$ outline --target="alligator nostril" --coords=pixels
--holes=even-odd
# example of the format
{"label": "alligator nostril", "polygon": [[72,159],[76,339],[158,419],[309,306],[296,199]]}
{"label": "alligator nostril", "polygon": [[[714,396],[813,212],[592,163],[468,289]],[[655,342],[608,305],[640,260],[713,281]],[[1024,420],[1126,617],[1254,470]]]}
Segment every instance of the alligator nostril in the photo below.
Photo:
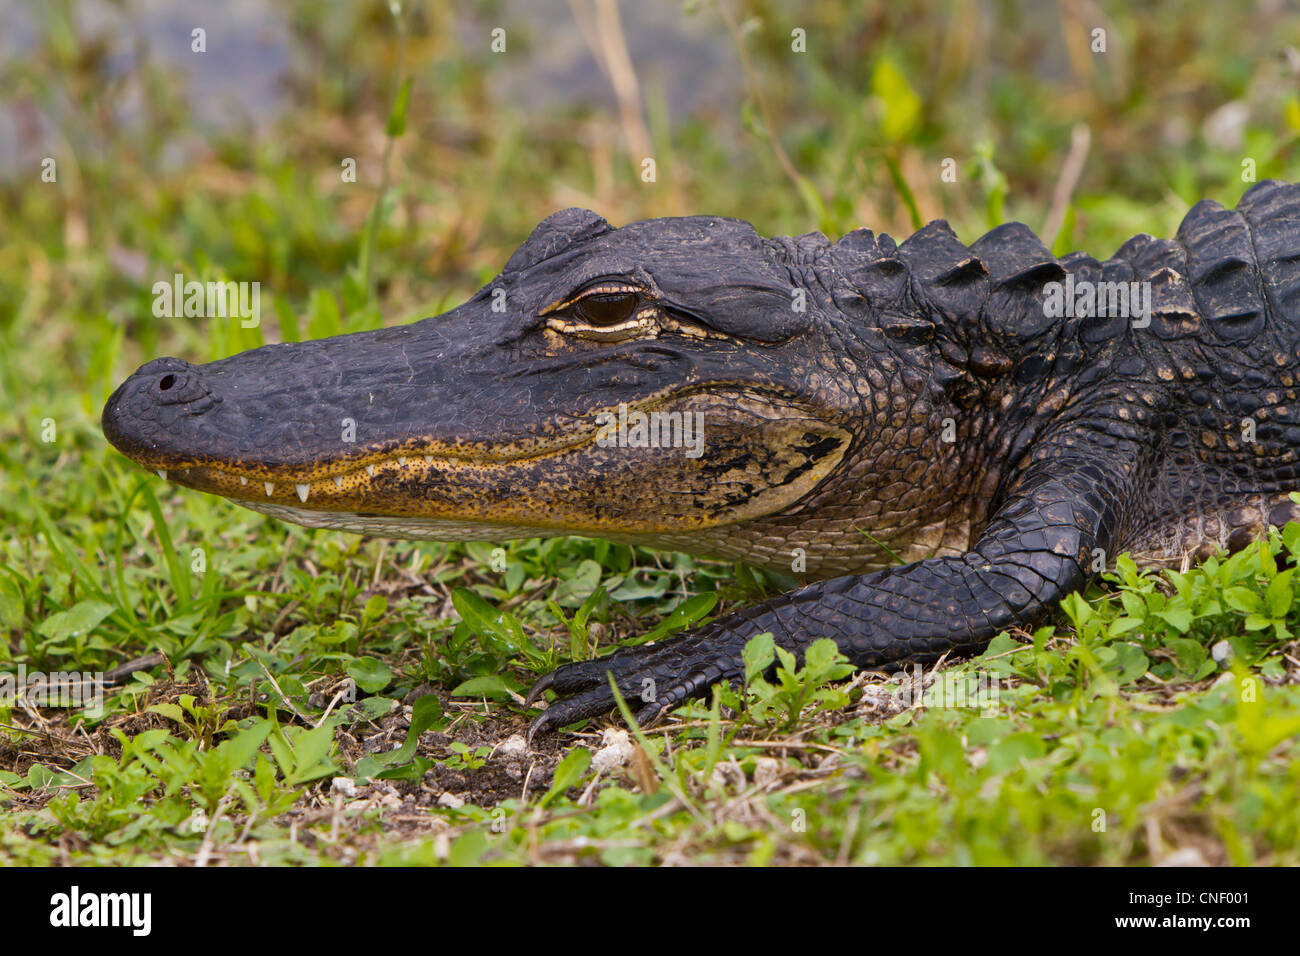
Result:
{"label": "alligator nostril", "polygon": [[171,389],[175,383],[176,379],[173,374],[168,374],[163,376],[159,383],[159,389],[165,391]]}

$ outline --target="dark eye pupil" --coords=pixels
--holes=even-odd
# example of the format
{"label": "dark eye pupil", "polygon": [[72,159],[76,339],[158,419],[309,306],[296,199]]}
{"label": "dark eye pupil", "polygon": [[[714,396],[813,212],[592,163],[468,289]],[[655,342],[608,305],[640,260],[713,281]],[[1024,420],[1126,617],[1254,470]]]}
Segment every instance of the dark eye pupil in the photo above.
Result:
{"label": "dark eye pupil", "polygon": [[633,315],[637,304],[637,297],[635,293],[627,292],[612,292],[608,293],[596,293],[585,296],[575,304],[574,313],[579,319],[593,326],[612,326],[626,321]]}

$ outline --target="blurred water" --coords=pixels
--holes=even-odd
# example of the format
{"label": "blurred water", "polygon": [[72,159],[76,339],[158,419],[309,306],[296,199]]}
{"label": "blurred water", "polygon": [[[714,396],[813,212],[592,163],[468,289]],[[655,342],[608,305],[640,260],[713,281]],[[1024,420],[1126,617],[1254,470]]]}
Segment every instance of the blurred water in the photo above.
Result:
{"label": "blurred water", "polygon": [[[233,0],[217,3],[135,0],[117,4],[105,0],[81,0],[71,7],[73,30],[77,47],[103,46],[108,81],[113,82],[128,76],[146,57],[179,75],[196,130],[228,129],[240,124],[258,128],[282,112],[288,101],[281,81],[288,63],[290,32],[276,4],[262,0]],[[65,137],[81,149],[94,146],[77,140],[83,124],[55,82],[51,82],[38,110],[32,96],[0,102],[0,174],[26,174]],[[8,71],[22,75],[22,62],[36,39],[57,14],[38,2],[0,0],[0,61]],[[128,127],[140,122],[129,82],[115,121]],[[206,31],[206,54],[191,51],[191,32],[198,26]]]}
{"label": "blurred water", "polygon": [[[71,8],[77,48],[103,48],[108,80],[124,80],[124,95],[117,95],[115,122],[128,128],[142,123],[138,95],[131,87],[131,74],[146,58],[175,76],[193,121],[184,138],[167,143],[163,166],[182,164],[213,133],[247,129],[263,133],[291,104],[285,80],[293,57],[294,32],[286,6],[270,0],[224,0],[218,3],[193,0],[81,0]],[[470,60],[482,65],[491,98],[526,112],[590,108],[616,113],[615,93],[588,47],[566,0],[505,0],[493,16],[485,16],[479,4],[457,3],[451,16],[459,42]],[[716,17],[684,14],[678,3],[625,3],[619,4],[623,32],[644,93],[663,97],[671,123],[702,109],[724,109],[735,102],[741,82],[734,51]],[[84,140],[86,126],[56,84],[48,80],[42,96],[11,96],[0,104],[0,177],[30,175],[66,139],[76,151],[97,148]],[[24,59],[38,37],[49,32],[57,14],[38,0],[0,0],[0,64],[21,74]],[[492,28],[499,26],[507,30],[508,55],[497,57],[488,50]],[[198,26],[206,30],[206,53],[192,52],[192,31]],[[346,70],[350,64],[321,64],[322,68]]]}
{"label": "blurred water", "polygon": [[[500,102],[512,102],[529,109],[584,106],[615,110],[617,103],[613,90],[587,46],[567,0],[507,0],[499,17],[482,17],[473,6],[465,5],[458,16],[458,32],[464,45],[486,48],[491,28],[501,25],[518,44],[521,33],[528,42],[527,56],[503,56],[490,72],[488,86]],[[618,5],[623,35],[643,93],[661,87],[671,121],[675,122],[700,110],[734,107],[743,80],[733,46],[722,24],[702,6],[700,13],[685,14],[679,2],[623,2]]]}

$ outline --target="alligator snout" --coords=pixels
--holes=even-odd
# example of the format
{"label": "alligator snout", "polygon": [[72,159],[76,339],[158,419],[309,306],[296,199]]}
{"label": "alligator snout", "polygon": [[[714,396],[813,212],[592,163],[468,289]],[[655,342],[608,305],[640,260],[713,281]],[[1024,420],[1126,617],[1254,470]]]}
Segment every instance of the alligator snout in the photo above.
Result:
{"label": "alligator snout", "polygon": [[103,432],[114,446],[130,457],[139,457],[138,452],[156,449],[165,444],[166,436],[175,432],[180,420],[201,414],[221,402],[203,380],[203,369],[177,358],[167,357],[151,361],[142,366],[115,391],[105,406],[102,417]]}

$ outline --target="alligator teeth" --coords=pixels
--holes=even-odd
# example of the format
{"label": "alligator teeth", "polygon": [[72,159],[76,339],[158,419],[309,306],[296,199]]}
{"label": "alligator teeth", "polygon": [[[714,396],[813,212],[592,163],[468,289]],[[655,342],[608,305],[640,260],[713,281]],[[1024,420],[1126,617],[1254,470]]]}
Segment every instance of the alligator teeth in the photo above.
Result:
{"label": "alligator teeth", "polygon": [[310,484],[296,484],[295,487],[300,500],[305,504],[308,498],[310,488]]}
{"label": "alligator teeth", "polygon": [[242,486],[243,484],[245,487],[248,483],[247,477],[241,475],[239,479]]}
{"label": "alligator teeth", "polygon": [[167,480],[167,473],[165,469],[158,469],[156,472],[161,479],[165,481]]}
{"label": "alligator teeth", "polygon": [[334,481],[339,489],[342,489],[344,484],[343,476],[334,476]]}
{"label": "alligator teeth", "polygon": [[270,482],[264,482],[265,491],[267,496],[271,496],[274,491],[274,484]]}
{"label": "alligator teeth", "polygon": [[372,465],[368,465],[364,467],[367,473],[367,474],[373,477],[375,473],[375,467]]}

